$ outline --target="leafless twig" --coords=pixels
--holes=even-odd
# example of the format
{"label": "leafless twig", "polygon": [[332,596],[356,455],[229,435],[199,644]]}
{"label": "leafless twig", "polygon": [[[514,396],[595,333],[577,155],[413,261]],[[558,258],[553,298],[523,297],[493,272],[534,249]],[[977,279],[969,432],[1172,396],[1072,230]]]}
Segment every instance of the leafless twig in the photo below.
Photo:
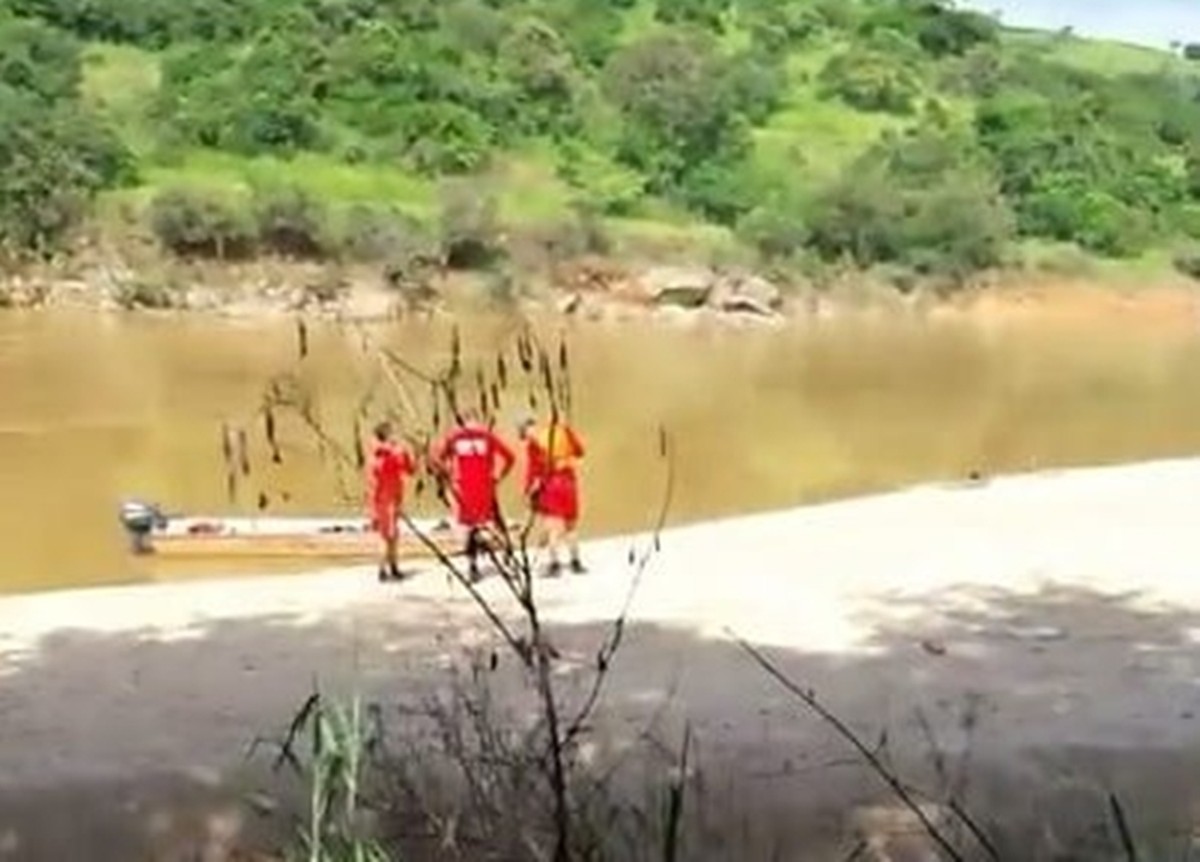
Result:
{"label": "leafless twig", "polygon": [[864,741],[836,715],[824,706],[812,691],[803,688],[794,682],[760,650],[730,630],[730,635],[738,645],[762,670],[836,731],[842,738],[854,748],[862,759],[884,782],[905,807],[916,817],[923,829],[947,858],[955,862],[965,862],[965,858],[924,811],[910,790],[891,769],[887,767]]}

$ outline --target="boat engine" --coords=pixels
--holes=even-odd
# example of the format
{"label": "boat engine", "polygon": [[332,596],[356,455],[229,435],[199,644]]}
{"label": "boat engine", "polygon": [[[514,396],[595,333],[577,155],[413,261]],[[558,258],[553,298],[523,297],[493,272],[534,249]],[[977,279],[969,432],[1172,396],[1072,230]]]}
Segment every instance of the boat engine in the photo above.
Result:
{"label": "boat engine", "polygon": [[155,527],[166,526],[166,519],[158,506],[134,500],[122,502],[120,509],[120,520],[129,538],[132,551],[136,554],[146,554],[152,551],[149,538]]}

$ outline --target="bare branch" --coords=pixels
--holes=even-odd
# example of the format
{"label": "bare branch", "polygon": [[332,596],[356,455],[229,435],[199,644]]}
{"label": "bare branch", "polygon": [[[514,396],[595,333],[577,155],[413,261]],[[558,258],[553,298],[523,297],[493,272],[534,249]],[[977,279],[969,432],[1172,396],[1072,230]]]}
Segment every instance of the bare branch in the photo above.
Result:
{"label": "bare branch", "polygon": [[1136,862],[1139,858],[1134,840],[1121,802],[1115,793],[1109,793],[1110,809],[1127,862]]}
{"label": "bare branch", "polygon": [[728,628],[727,632],[742,650],[772,678],[831,727],[856,750],[862,759],[888,786],[905,807],[917,818],[926,834],[934,841],[947,858],[956,862],[966,862],[962,855],[930,819],[906,786],[879,758],[852,729],[820,702],[812,691],[803,689],[789,678],[768,658],[757,648]]}

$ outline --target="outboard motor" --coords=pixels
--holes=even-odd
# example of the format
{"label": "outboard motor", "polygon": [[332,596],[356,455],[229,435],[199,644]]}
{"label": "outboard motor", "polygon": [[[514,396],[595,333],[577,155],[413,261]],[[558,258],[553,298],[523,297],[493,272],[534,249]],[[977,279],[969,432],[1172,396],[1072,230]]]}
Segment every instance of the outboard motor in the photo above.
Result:
{"label": "outboard motor", "polygon": [[165,526],[166,518],[157,506],[134,500],[122,502],[120,509],[120,520],[128,535],[134,554],[147,554],[153,551],[148,538],[156,526]]}

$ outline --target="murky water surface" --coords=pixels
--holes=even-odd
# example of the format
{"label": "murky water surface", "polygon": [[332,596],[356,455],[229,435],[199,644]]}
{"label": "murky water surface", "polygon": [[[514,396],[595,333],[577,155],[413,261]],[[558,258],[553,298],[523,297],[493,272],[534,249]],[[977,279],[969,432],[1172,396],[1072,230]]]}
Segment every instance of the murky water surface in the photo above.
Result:
{"label": "murky water surface", "polygon": [[[590,449],[584,477],[587,532],[595,535],[652,523],[661,498],[665,463],[659,457],[658,428],[667,428],[676,450],[676,485],[669,518],[674,522],[739,513],[964,474],[1192,454],[1200,450],[1200,342],[1183,328],[1167,332],[1108,326],[1047,326],[846,319],[767,332],[676,328],[645,324],[573,325],[569,333],[575,419]],[[308,358],[298,365],[295,323],[102,317],[62,314],[0,315],[0,592],[230,573],[226,560],[182,566],[128,559],[116,518],[117,502],[130,494],[152,499],[177,512],[252,513],[262,492],[277,512],[352,512],[331,462],[297,421],[280,420],[283,465],[271,465],[256,410],[271,376],[293,371],[314,394],[322,426],[342,441],[351,438],[353,410],[375,379],[377,393],[401,401],[360,334],[342,327],[312,325]],[[411,321],[373,328],[372,337],[429,370],[446,363],[449,323]],[[477,362],[494,369],[496,350],[511,346],[517,323],[494,319],[462,324],[467,376],[472,380]],[[253,470],[230,501],[219,438],[223,421],[248,428]],[[428,388],[404,378],[412,410],[428,416]],[[503,425],[525,397],[523,385],[508,393]],[[538,331],[557,345],[557,328]],[[427,494],[422,509],[438,508]]]}

